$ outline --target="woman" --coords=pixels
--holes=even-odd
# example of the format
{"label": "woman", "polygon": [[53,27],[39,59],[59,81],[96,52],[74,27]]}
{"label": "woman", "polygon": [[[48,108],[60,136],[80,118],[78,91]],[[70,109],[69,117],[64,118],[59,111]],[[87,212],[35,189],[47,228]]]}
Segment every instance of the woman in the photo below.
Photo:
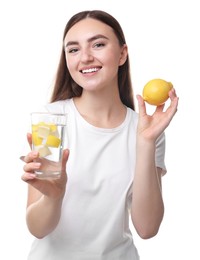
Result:
{"label": "woman", "polygon": [[[62,51],[56,79],[50,103],[46,105],[46,110],[51,112],[68,113],[68,130],[69,147],[64,152],[61,178],[52,180],[41,180],[36,178],[34,171],[41,165],[32,161],[38,156],[38,152],[29,152],[24,159],[25,164],[22,180],[28,183],[27,217],[27,225],[32,235],[36,237],[29,255],[28,260],[60,260],[64,259],[77,260],[138,260],[139,258],[129,227],[129,212],[133,224],[138,234],[144,239],[150,238],[156,235],[163,219],[164,209],[161,187],[161,177],[166,171],[164,160],[165,144],[165,138],[164,131],[177,111],[178,100],[174,88],[168,93],[171,101],[169,107],[163,112],[164,105],[157,107],[151,116],[146,113],[145,103],[141,96],[137,95],[139,113],[135,113],[129,67],[128,50],[123,32],[118,22],[110,14],[97,10],[77,13],[69,20],[64,31]],[[28,141],[31,145],[31,135],[27,134]]]}

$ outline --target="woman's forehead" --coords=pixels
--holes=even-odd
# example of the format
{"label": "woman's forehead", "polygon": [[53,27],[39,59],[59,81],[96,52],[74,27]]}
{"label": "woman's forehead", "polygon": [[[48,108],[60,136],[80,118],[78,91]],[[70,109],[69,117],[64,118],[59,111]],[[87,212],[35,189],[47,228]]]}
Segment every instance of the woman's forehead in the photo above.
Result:
{"label": "woman's forehead", "polygon": [[65,43],[69,41],[75,41],[80,38],[83,38],[88,39],[94,36],[95,35],[101,35],[107,37],[105,38],[116,37],[112,28],[108,25],[98,20],[91,18],[87,18],[78,22],[70,28],[65,37]]}

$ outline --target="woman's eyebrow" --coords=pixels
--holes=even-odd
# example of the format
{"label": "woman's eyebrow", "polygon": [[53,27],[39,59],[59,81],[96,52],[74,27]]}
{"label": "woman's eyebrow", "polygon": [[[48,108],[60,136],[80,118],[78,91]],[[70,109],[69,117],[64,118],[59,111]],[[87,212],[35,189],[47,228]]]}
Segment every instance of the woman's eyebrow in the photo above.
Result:
{"label": "woman's eyebrow", "polygon": [[95,40],[103,38],[101,39],[107,39],[108,41],[108,37],[105,37],[107,36],[100,34],[96,34],[98,35],[95,35],[87,40],[89,42],[91,42]]}
{"label": "woman's eyebrow", "polygon": [[[89,38],[88,38],[87,42],[89,43],[95,40],[103,38],[101,39],[107,39],[108,41],[108,37],[105,36],[101,34],[98,34],[93,36]],[[71,41],[67,42],[65,46],[67,47],[71,45],[77,45],[80,43],[77,41]]]}

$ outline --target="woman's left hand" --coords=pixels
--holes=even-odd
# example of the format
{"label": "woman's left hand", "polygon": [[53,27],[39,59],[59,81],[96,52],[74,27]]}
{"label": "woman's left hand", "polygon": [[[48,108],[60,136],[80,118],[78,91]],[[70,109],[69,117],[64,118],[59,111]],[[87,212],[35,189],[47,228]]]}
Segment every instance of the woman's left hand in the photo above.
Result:
{"label": "woman's left hand", "polygon": [[139,111],[139,118],[137,131],[137,135],[141,137],[141,136],[147,140],[151,140],[155,141],[159,136],[167,127],[170,123],[172,119],[177,111],[178,103],[178,98],[176,94],[175,89],[174,88],[169,91],[169,97],[171,101],[169,106],[164,112],[164,108],[165,104],[156,107],[155,111],[152,115],[148,115],[146,111],[146,105],[142,97],[143,96],[137,95],[137,96]]}

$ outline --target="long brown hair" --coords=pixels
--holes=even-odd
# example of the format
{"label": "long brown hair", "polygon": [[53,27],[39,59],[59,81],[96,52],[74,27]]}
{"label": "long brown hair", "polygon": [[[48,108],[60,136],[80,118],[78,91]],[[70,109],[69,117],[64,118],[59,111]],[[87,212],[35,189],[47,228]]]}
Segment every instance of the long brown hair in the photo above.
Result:
{"label": "long brown hair", "polygon": [[[50,102],[54,102],[59,100],[63,100],[74,97],[81,96],[82,92],[82,87],[77,84],[72,78],[67,67],[64,46],[62,49],[59,63],[52,95],[51,94]],[[91,11],[83,11],[78,13],[71,17],[71,18],[66,25],[63,36],[63,43],[65,38],[65,37],[70,28],[78,22],[86,18],[92,18],[100,21],[104,23],[113,28],[115,34],[119,41],[119,43],[122,47],[126,43],[125,39],[124,34],[120,25],[116,19],[112,16],[104,11],[98,10],[93,10]],[[130,69],[129,56],[127,56],[127,60],[123,65],[119,67],[118,72],[118,83],[120,96],[122,103],[128,107],[132,108],[134,110],[133,92],[130,73]]]}

